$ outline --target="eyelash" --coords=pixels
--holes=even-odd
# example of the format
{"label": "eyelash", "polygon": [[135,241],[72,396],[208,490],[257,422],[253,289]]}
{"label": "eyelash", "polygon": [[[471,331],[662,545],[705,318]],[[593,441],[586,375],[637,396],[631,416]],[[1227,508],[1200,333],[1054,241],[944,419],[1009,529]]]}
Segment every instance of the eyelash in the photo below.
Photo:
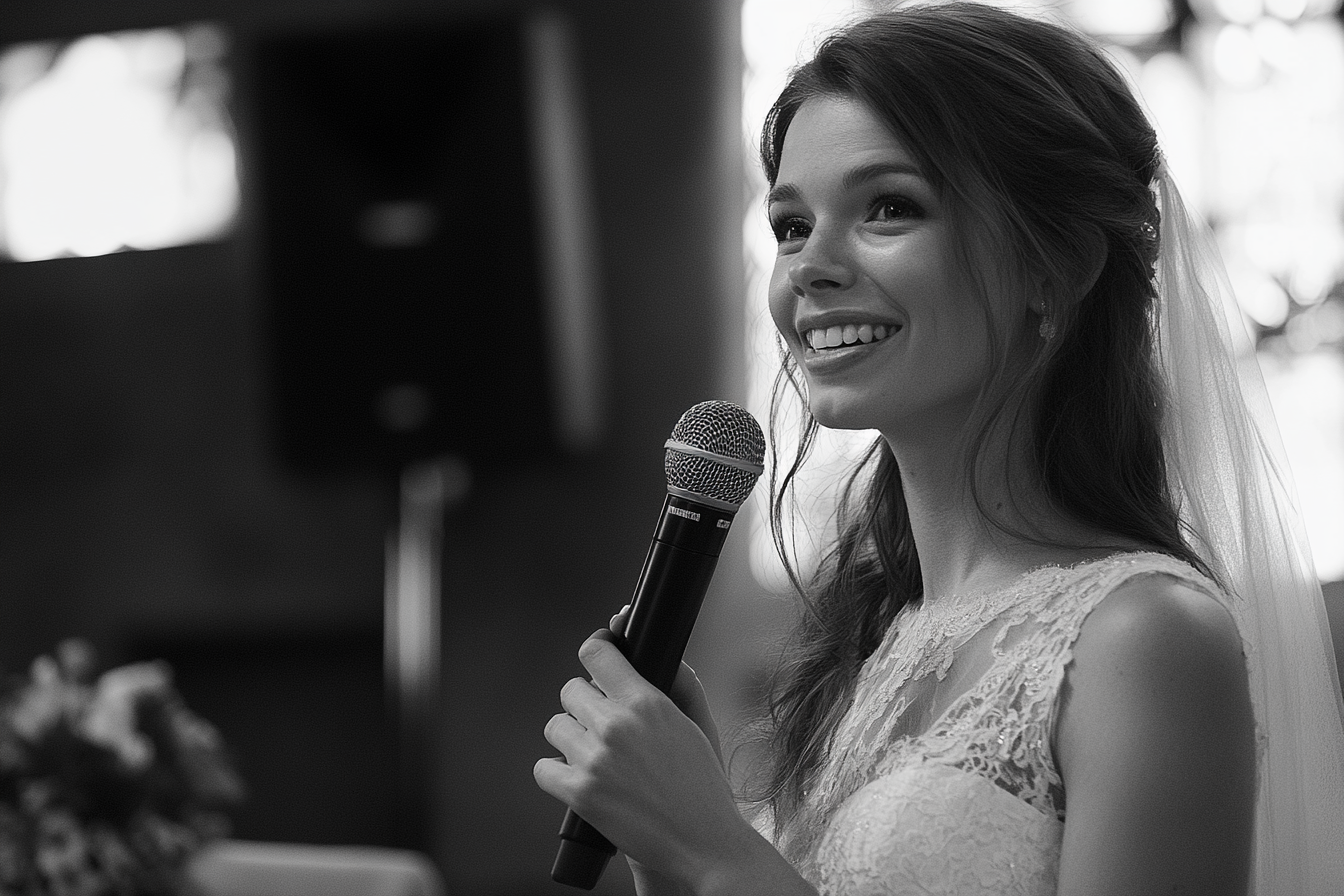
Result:
{"label": "eyelash", "polygon": [[772,222],[771,228],[778,243],[782,243],[802,237],[788,235],[794,227],[799,227],[810,233],[810,226],[805,219],[795,216],[791,216]]}
{"label": "eyelash", "polygon": [[906,196],[899,194],[888,194],[876,198],[870,206],[872,212],[890,206],[904,210],[902,217],[911,218],[923,217],[923,209],[918,203]]}
{"label": "eyelash", "polygon": [[[883,194],[873,199],[869,204],[869,220],[891,221],[922,217],[924,213],[922,208],[918,203],[906,196],[899,194]],[[810,233],[811,225],[805,218],[797,216],[789,216],[770,223],[777,242],[782,243],[797,239],[804,238]],[[895,210],[896,214],[889,218],[877,218],[879,213],[887,209]],[[795,228],[802,230],[801,234],[789,236]]]}

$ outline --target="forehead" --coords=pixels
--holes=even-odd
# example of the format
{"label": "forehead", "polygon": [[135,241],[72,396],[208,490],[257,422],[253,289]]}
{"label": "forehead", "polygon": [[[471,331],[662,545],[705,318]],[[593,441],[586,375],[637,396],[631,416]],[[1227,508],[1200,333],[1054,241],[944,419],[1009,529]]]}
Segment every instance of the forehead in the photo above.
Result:
{"label": "forehead", "polygon": [[862,103],[845,97],[820,96],[808,99],[800,106],[788,126],[781,152],[777,183],[784,183],[830,171],[881,162],[919,170],[914,156],[881,119]]}

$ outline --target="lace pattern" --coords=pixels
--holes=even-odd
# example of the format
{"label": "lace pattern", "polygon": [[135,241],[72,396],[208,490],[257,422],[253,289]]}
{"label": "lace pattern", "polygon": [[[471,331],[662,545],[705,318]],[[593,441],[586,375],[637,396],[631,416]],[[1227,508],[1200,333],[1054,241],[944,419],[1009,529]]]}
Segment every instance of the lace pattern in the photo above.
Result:
{"label": "lace pattern", "polygon": [[[1060,689],[1081,626],[1093,608],[1125,581],[1143,574],[1169,574],[1219,597],[1217,587],[1186,564],[1162,554],[1122,554],[1069,567],[1044,567],[1031,571],[1005,589],[904,608],[859,675],[853,700],[796,818],[776,835],[778,848],[824,894],[1051,892],[1065,810],[1063,786],[1050,746]],[[946,862],[919,845],[941,844],[936,853],[975,846],[957,866],[986,885],[975,889],[938,871]],[[874,842],[872,832],[890,827],[894,817],[900,826]],[[1022,848],[1029,854],[1011,859],[1009,854]],[[1005,869],[1015,875],[1013,884],[1001,875]]]}
{"label": "lace pattern", "polygon": [[821,892],[830,896],[906,896],[910,894],[950,896],[1055,896],[1063,825],[977,775],[945,765],[914,766],[883,776],[864,786],[841,806],[818,850],[815,875]]}

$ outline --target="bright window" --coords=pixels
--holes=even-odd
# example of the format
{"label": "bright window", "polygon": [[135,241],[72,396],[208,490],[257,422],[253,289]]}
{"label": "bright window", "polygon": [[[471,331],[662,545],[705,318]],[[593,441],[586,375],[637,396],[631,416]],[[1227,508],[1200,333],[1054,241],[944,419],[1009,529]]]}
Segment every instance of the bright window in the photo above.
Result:
{"label": "bright window", "polygon": [[188,27],[85,36],[65,43],[36,43],[13,46],[0,53],[0,254],[19,261],[104,254],[125,249],[152,249],[218,238],[232,227],[239,201],[235,143],[228,113],[229,84],[223,61],[227,43],[222,29],[207,24]]}

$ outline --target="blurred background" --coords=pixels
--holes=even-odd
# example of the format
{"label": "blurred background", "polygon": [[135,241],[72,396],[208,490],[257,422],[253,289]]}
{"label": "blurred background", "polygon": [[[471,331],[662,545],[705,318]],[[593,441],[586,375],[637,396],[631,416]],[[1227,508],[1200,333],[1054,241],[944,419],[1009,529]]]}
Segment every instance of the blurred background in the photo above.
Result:
{"label": "blurred background", "polygon": [[[684,409],[711,396],[745,403],[763,418],[774,359],[761,277],[772,257],[752,150],[760,120],[787,72],[828,28],[883,4],[792,0],[696,0],[660,5],[587,0],[8,0],[0,28],[0,668],[17,672],[66,636],[88,637],[104,664],[165,657],[190,705],[222,730],[252,791],[234,833],[255,840],[410,847],[431,855],[454,893],[506,896],[571,892],[548,881],[562,807],[534,787],[531,766],[550,751],[541,734],[582,639],[628,599],[664,492],[661,445]],[[1014,5],[1066,18],[1105,41],[1144,93],[1181,188],[1214,225],[1266,375],[1332,609],[1344,571],[1344,52],[1337,1],[1301,0],[1064,0]],[[755,504],[726,550],[689,653],[728,731],[749,717],[791,613]],[[597,893],[632,893],[624,863],[613,862]]]}

